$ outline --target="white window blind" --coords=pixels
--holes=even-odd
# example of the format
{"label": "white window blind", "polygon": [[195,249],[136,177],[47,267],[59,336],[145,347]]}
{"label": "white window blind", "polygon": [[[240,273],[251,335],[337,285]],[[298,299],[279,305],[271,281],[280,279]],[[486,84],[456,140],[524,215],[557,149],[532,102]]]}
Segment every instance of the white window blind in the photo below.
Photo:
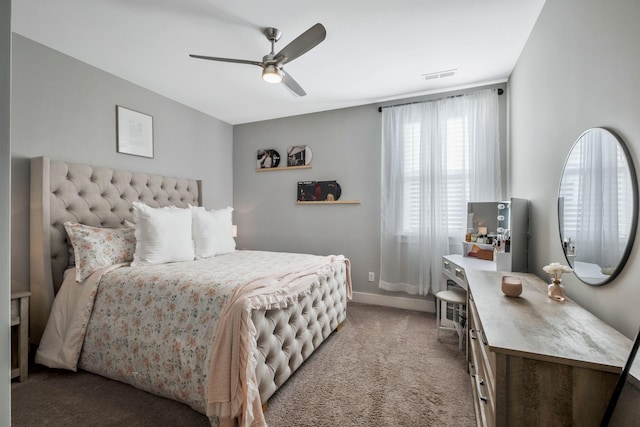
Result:
{"label": "white window blind", "polygon": [[448,228],[450,237],[462,237],[457,235],[461,230],[466,228],[466,219],[467,203],[469,200],[469,186],[468,184],[470,176],[469,153],[469,137],[468,118],[464,117],[456,117],[447,120],[446,132],[446,160],[447,184],[446,211],[448,214]]}
{"label": "white window blind", "polygon": [[559,195],[562,199],[563,221],[562,226],[565,228],[561,231],[566,238],[571,238],[575,243],[578,225],[578,190],[580,174],[580,158],[579,147],[575,147],[576,151],[576,155],[572,155],[568,157],[563,174],[563,181],[561,186]]}
{"label": "white window blind", "polygon": [[[446,143],[442,161],[445,166],[446,174],[446,196],[443,200],[443,211],[448,214],[448,223],[449,235],[453,237],[462,229],[466,228],[466,206],[469,199],[469,146],[469,139],[468,120],[463,116],[446,119],[445,137]],[[421,175],[432,172],[423,168],[424,163],[421,158],[421,147],[420,138],[421,132],[420,123],[406,123],[403,130],[404,140],[404,176],[405,174],[403,221],[403,234],[408,235],[419,234],[421,214],[420,210],[422,194],[420,190],[421,186]]]}
{"label": "white window blind", "polygon": [[405,123],[403,131],[404,139],[403,143],[404,147],[404,175],[405,181],[403,198],[404,202],[403,215],[403,235],[415,235],[419,232],[420,224],[421,177],[422,169],[421,164],[420,123]]}

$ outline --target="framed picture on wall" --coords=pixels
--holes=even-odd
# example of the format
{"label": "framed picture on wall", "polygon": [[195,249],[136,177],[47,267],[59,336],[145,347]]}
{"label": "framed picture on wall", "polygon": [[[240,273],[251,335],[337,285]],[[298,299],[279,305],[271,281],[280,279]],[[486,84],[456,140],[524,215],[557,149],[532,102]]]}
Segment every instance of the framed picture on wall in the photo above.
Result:
{"label": "framed picture on wall", "polygon": [[297,201],[337,201],[341,195],[341,185],[336,181],[299,181],[297,184]]}
{"label": "framed picture on wall", "polygon": [[279,165],[280,159],[280,154],[274,149],[259,149],[257,152],[257,169],[271,168],[275,168]]}
{"label": "framed picture on wall", "polygon": [[149,158],[153,158],[154,154],[153,127],[153,117],[121,106],[116,106],[117,144],[117,152],[127,154],[145,157]]}
{"label": "framed picture on wall", "polygon": [[287,152],[287,166],[302,166],[311,164],[312,153],[311,149],[305,145],[299,145],[297,146],[292,146],[288,147]]}

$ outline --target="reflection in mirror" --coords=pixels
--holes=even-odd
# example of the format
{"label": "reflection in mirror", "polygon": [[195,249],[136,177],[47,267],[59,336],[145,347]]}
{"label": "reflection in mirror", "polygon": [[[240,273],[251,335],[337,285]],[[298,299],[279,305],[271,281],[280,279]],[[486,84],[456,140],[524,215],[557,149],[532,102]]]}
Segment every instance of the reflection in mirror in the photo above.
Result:
{"label": "reflection in mirror", "polygon": [[618,275],[627,259],[632,246],[637,224],[637,210],[638,196],[636,176],[632,161],[625,145],[613,132],[602,128],[592,128],[583,133],[574,144],[566,160],[561,180],[558,201],[558,211],[561,242],[568,262],[572,266],[577,277],[585,283],[592,285],[601,285],[609,282]]}
{"label": "reflection in mirror", "polygon": [[[496,233],[499,226],[506,228],[508,228],[508,225],[500,225],[497,218],[498,214],[496,208],[498,202],[468,202],[468,213],[472,221],[472,227],[476,229],[480,227],[486,227],[489,234],[490,233]],[[500,202],[504,204],[509,202]]]}

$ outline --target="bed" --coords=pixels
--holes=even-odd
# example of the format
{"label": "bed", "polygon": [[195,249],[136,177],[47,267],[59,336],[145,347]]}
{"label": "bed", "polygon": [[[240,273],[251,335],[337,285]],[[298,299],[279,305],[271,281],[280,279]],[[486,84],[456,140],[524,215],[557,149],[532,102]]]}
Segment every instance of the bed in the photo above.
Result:
{"label": "bed", "polygon": [[[127,263],[104,264],[79,278],[80,265],[70,268],[70,260],[82,259],[80,254],[70,251],[70,235],[75,239],[73,227],[100,229],[100,233],[141,237],[142,222],[132,224],[135,212],[139,221],[141,209],[185,212],[191,209],[203,212],[200,181],[68,163],[39,157],[31,161],[31,338],[34,343],[41,342],[35,360],[50,367],[87,370],[187,404],[208,416],[213,425],[264,425],[263,410],[267,401],[329,335],[340,327],[346,318],[346,304],[351,292],[349,261],[342,256],[320,256],[235,250],[202,259],[132,266]],[[64,335],[68,341],[58,348],[50,344]],[[65,361],[60,366],[55,360],[60,354]]]}

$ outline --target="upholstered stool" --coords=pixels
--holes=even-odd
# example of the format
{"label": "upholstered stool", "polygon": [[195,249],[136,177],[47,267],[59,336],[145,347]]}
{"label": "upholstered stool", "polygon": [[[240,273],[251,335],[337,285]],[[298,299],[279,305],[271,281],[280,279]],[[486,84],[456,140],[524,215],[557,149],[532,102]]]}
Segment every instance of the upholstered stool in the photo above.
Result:
{"label": "upholstered stool", "polygon": [[[463,348],[463,340],[465,336],[465,322],[461,322],[460,320],[466,319],[465,306],[466,308],[466,292],[455,290],[444,290],[439,292],[435,295],[436,301],[437,331],[437,338],[440,339],[440,330],[449,330],[456,331],[459,336],[459,347],[461,351]],[[446,327],[441,325],[441,307],[443,302],[453,304],[457,315],[454,312],[454,327]]]}

